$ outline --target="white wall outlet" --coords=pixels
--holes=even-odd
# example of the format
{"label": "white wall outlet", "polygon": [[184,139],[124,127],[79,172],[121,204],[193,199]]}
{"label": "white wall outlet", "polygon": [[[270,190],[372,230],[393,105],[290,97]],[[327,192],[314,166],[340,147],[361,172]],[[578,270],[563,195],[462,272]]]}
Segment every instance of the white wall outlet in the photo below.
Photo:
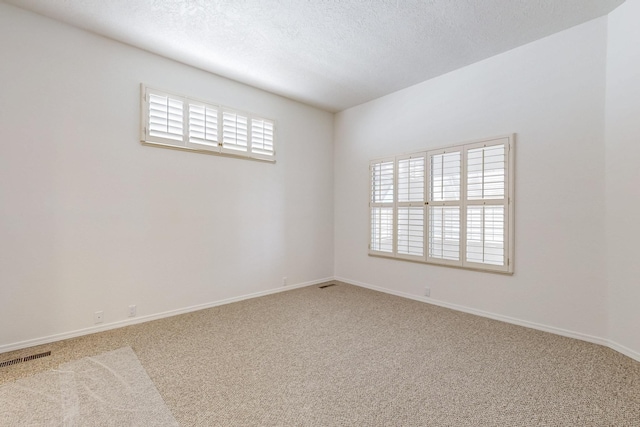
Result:
{"label": "white wall outlet", "polygon": [[104,312],[102,311],[96,311],[94,314],[94,323],[96,324],[103,323],[104,317]]}
{"label": "white wall outlet", "polygon": [[430,297],[430,289],[431,288],[427,287],[426,286],[424,294],[426,297]]}
{"label": "white wall outlet", "polygon": [[283,277],[282,280],[282,284],[283,286],[287,286],[288,282],[288,278],[287,277]]}
{"label": "white wall outlet", "polygon": [[128,316],[131,317],[135,317],[137,314],[137,310],[136,305],[130,305],[128,309]]}

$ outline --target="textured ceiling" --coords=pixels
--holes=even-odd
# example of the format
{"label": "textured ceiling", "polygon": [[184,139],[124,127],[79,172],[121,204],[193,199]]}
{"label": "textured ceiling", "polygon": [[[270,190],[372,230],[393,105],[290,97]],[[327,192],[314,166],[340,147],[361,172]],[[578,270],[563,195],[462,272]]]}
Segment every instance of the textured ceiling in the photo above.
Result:
{"label": "textured ceiling", "polygon": [[339,111],[437,76],[606,14],[625,0],[4,0],[6,2],[229,78],[332,111]]}

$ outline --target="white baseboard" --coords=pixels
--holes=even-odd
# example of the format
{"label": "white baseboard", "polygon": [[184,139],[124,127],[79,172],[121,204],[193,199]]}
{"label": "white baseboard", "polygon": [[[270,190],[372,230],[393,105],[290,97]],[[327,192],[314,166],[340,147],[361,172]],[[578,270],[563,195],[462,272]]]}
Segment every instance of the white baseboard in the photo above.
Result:
{"label": "white baseboard", "polygon": [[463,312],[504,322],[547,332],[596,344],[606,346],[635,360],[640,362],[640,353],[607,339],[551,326],[537,323],[472,308],[442,301],[431,298],[410,294],[378,286],[373,285],[342,277],[335,277],[334,280],[361,287],[389,294],[423,302]]}
{"label": "white baseboard", "polygon": [[14,343],[4,345],[0,345],[0,354],[7,352],[77,337],[119,328],[187,313],[214,307],[240,301],[305,287],[327,282],[333,280],[333,277],[325,278],[276,288],[258,292],[206,303],[160,313],[127,319],[82,329]]}
{"label": "white baseboard", "polygon": [[637,352],[629,348],[612,341],[609,341],[607,345],[610,348],[635,360],[640,362],[640,352]]}

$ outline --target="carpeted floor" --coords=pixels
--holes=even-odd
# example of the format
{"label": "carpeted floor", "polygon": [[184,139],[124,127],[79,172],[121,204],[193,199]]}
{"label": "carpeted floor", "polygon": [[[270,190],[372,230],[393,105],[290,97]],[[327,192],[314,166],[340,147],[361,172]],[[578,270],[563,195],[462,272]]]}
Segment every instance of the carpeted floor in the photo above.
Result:
{"label": "carpeted floor", "polygon": [[0,368],[0,384],[56,367],[66,362],[130,345],[180,426],[627,426],[640,427],[640,364],[608,348],[442,308],[340,283],[323,289],[313,286],[57,343],[0,355],[0,362],[30,354],[51,350],[49,357]]}
{"label": "carpeted floor", "polygon": [[114,426],[176,427],[178,425],[131,348],[124,347],[120,349],[62,364],[59,368],[0,385],[0,425],[16,427],[25,426]]}

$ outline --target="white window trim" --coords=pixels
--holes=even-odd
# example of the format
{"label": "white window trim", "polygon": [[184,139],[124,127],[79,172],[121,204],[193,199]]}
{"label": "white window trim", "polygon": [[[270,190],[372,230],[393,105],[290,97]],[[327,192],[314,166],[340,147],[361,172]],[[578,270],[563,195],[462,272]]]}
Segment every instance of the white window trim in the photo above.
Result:
{"label": "white window trim", "polygon": [[[247,112],[235,109],[162,90],[157,89],[141,84],[141,120],[140,139],[142,144],[146,145],[214,155],[254,160],[272,163],[276,163],[276,149],[275,144],[277,124],[275,120]],[[164,96],[183,102],[183,117],[182,140],[177,140],[149,135],[149,94]],[[217,145],[212,145],[189,141],[189,117],[190,111],[189,104],[201,106],[217,110]],[[224,148],[222,143],[223,131],[223,112],[228,112],[246,117],[247,121],[247,151],[242,151]],[[273,155],[253,152],[251,147],[252,139],[252,120],[259,120],[271,123],[273,130]]]}
{"label": "white window trim", "polygon": [[[379,257],[390,258],[471,270],[509,274],[513,274],[514,270],[515,228],[515,187],[515,172],[514,168],[515,156],[515,134],[510,134],[467,142],[434,149],[390,157],[386,157],[370,161],[369,174],[369,255]],[[423,245],[424,256],[420,257],[398,254],[397,247],[398,207],[408,204],[398,202],[398,161],[415,156],[425,156],[424,236]],[[504,248],[505,264],[501,266],[466,261],[467,221],[467,206],[501,205],[505,206],[504,231]],[[467,193],[467,150],[501,144],[505,146],[505,190],[503,199],[489,200],[465,200]],[[429,257],[428,243],[429,211],[429,205],[444,206],[460,206],[460,261],[435,258]],[[431,168],[430,155],[438,154],[460,150],[461,154],[460,202],[434,202],[429,200]],[[393,207],[393,247],[392,252],[375,251],[371,249],[371,239],[373,226],[371,216],[372,207],[380,206]],[[393,203],[373,203],[371,198],[372,184],[372,167],[377,163],[394,161],[394,174]]]}

